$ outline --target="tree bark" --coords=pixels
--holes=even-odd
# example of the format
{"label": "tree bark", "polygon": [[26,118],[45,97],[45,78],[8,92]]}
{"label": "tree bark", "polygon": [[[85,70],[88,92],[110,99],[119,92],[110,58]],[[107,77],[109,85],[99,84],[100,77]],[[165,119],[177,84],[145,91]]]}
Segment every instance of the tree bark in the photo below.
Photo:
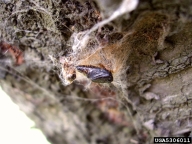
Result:
{"label": "tree bark", "polygon": [[[43,132],[51,143],[56,144],[109,144],[123,144],[130,143],[134,144],[147,143],[153,143],[153,137],[158,136],[191,136],[192,122],[191,116],[192,96],[192,71],[191,67],[192,43],[192,4],[191,0],[141,0],[135,10],[130,13],[124,14],[112,21],[92,32],[89,40],[84,49],[79,49],[73,50],[74,42],[72,38],[79,38],[80,34],[86,30],[90,30],[94,25],[108,18],[121,4],[121,2],[110,0],[105,3],[98,1],[53,0],[37,1],[39,0],[16,1],[2,0],[0,3],[0,37],[1,41],[0,46],[0,84],[3,89],[12,99],[36,124]],[[75,70],[75,65],[85,65],[89,68],[96,67],[100,69],[105,69],[113,75],[113,83],[94,83],[87,79],[88,73],[83,76]],[[64,72],[71,73],[67,68],[71,68],[74,65],[72,81],[76,78],[74,82],[69,85],[65,86],[66,78]],[[69,62],[66,67],[66,58]],[[106,82],[103,77],[102,82]]]}

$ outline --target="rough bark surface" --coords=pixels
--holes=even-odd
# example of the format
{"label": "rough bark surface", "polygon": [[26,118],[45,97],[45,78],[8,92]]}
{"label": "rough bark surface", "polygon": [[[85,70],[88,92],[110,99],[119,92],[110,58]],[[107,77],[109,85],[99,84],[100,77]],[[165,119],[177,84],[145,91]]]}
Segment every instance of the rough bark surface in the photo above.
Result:
{"label": "rough bark surface", "polygon": [[[88,43],[90,50],[89,54],[102,44],[103,50],[103,55],[99,57],[100,63],[112,71],[114,78],[114,83],[102,84],[92,83],[88,86],[81,82],[76,81],[67,86],[64,86],[59,76],[62,65],[59,64],[59,60],[66,57],[73,52],[70,38],[73,34],[88,30],[103,19],[108,17],[120,5],[120,1],[108,0],[104,2],[99,1],[52,0],[27,0],[23,1],[17,0],[0,0],[0,7],[0,84],[4,90],[22,110],[32,119],[36,122],[37,127],[41,129],[52,144],[128,144],[153,143],[153,136],[190,136],[192,128],[191,110],[192,104],[192,21],[192,4],[191,0],[141,0],[137,8],[129,14],[125,14],[95,31],[93,34],[94,39]],[[80,61],[85,64],[94,63],[100,52],[99,50],[87,58]],[[109,59],[118,60],[113,63],[109,60],[106,65],[101,59],[110,53]],[[82,58],[89,52],[81,52]]]}

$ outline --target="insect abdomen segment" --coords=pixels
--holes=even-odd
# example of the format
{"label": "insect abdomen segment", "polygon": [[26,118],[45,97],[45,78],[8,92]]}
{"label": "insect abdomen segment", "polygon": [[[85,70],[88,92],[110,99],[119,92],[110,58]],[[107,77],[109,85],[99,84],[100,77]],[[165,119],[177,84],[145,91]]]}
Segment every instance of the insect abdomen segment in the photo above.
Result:
{"label": "insect abdomen segment", "polygon": [[78,65],[80,66],[76,66],[76,69],[80,72],[87,76],[87,78],[91,79],[93,82],[102,83],[111,83],[113,81],[113,77],[111,72],[103,68],[95,67],[96,66],[92,66]]}

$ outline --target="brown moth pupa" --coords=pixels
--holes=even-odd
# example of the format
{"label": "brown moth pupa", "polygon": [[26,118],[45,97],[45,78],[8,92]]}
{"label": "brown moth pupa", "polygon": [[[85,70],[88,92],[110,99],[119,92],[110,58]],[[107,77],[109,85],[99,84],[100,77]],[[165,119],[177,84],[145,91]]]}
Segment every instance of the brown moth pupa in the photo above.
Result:
{"label": "brown moth pupa", "polygon": [[87,78],[91,79],[93,82],[100,83],[111,83],[113,81],[113,77],[111,72],[104,68],[100,68],[100,67],[93,66],[79,65],[80,66],[76,66],[76,69],[81,73],[82,73],[87,76]]}

